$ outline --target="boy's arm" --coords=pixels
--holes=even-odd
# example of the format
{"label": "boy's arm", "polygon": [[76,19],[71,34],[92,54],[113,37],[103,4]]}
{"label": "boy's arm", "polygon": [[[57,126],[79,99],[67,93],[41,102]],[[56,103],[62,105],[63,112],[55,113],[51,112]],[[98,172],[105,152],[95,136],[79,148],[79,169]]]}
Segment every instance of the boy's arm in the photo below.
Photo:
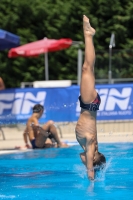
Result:
{"label": "boy's arm", "polygon": [[28,133],[27,126],[25,130],[24,129],[23,137],[25,144],[26,147],[29,148],[30,148],[30,145],[28,143]]}

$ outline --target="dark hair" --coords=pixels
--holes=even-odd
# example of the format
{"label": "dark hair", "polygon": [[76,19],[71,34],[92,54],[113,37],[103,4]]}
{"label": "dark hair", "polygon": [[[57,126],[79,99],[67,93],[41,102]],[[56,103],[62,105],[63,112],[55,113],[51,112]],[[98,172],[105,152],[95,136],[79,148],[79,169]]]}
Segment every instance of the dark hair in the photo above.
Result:
{"label": "dark hair", "polygon": [[106,160],[105,156],[101,153],[98,152],[98,158],[94,161],[93,165],[94,167],[98,167],[103,168],[106,162]]}
{"label": "dark hair", "polygon": [[38,113],[42,110],[44,110],[44,107],[40,104],[36,104],[33,108],[33,113]]}

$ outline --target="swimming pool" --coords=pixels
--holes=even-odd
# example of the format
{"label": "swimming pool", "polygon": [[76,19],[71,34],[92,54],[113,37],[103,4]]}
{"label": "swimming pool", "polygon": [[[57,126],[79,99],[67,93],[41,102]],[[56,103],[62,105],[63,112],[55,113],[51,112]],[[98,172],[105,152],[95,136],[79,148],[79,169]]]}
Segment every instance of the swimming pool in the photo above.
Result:
{"label": "swimming pool", "polygon": [[133,144],[127,144],[118,143],[114,144],[99,144],[99,150],[106,155],[107,163],[107,167],[103,172],[99,173],[95,182],[90,182],[87,178],[85,168],[80,161],[79,154],[82,151],[79,145],[72,146],[66,149],[56,149],[36,150],[25,152],[21,152],[10,154],[0,155],[0,199],[21,199],[36,200],[34,199],[43,200],[95,200],[113,200],[117,199],[118,200],[133,199]]}

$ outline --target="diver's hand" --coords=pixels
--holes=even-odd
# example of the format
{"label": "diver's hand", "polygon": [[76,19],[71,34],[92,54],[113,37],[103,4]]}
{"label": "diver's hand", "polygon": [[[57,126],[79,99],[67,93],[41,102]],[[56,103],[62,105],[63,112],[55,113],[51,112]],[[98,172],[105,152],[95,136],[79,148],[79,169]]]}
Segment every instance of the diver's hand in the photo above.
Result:
{"label": "diver's hand", "polygon": [[88,176],[88,177],[91,181],[94,180],[94,169],[92,168],[87,170],[88,174],[87,172]]}

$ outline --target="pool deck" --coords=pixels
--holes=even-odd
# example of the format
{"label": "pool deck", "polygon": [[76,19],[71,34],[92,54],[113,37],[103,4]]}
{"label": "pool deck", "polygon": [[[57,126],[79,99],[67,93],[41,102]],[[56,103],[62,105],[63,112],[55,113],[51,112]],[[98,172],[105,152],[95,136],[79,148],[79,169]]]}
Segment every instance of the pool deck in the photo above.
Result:
{"label": "pool deck", "polygon": [[[5,139],[4,141],[1,132],[0,133],[0,154],[7,153],[9,153],[21,151],[29,151],[32,149],[27,149],[23,148],[20,150],[19,150],[16,148],[20,146],[24,147],[23,134],[23,129],[19,129],[18,127],[9,128],[11,127],[3,127],[2,130],[4,131]],[[126,143],[128,142],[132,143],[133,141],[133,133],[131,132],[118,132],[113,133],[98,133],[98,142],[101,143],[113,143],[122,142]],[[70,132],[68,129],[61,132],[63,133],[62,136],[61,141],[68,143],[69,145],[73,145],[77,144],[77,143],[74,131]]]}

